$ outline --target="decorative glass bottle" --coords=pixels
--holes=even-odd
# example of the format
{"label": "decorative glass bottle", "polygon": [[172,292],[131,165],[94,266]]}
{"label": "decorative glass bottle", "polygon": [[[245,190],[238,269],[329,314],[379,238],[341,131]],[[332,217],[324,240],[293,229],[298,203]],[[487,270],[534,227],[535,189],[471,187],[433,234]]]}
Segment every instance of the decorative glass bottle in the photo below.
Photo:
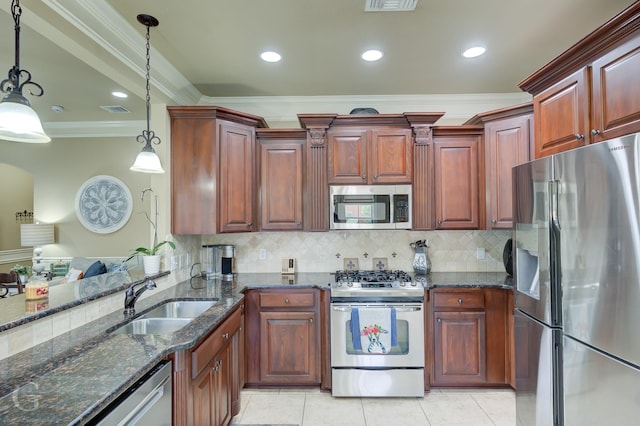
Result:
{"label": "decorative glass bottle", "polygon": [[430,273],[431,267],[431,263],[427,253],[428,245],[424,244],[420,244],[412,243],[411,245],[415,252],[414,259],[412,264],[415,274],[420,275],[426,275]]}

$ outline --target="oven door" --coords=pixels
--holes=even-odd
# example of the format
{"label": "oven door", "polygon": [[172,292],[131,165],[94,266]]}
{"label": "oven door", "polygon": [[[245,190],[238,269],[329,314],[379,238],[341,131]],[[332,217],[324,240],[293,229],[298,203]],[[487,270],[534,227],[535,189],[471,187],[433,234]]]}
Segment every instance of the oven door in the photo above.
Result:
{"label": "oven door", "polygon": [[[385,367],[423,368],[425,363],[424,358],[424,320],[423,303],[377,303],[373,304],[359,303],[338,303],[332,302],[331,307],[331,367],[387,368]],[[387,310],[392,307],[396,310],[396,321],[397,345],[392,346],[386,353],[369,353],[360,349],[354,349],[354,338],[351,331],[352,310],[356,308],[383,309]]]}

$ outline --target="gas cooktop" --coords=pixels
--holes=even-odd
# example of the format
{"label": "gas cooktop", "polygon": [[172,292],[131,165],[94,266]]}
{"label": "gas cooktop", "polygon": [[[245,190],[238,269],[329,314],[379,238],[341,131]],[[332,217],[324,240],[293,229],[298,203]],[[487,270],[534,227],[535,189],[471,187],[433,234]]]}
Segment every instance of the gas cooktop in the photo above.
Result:
{"label": "gas cooktop", "polygon": [[411,275],[406,272],[399,270],[392,271],[390,270],[357,270],[353,271],[345,270],[339,270],[335,272],[336,282],[357,282],[361,284],[370,284],[369,287],[385,287],[391,285],[385,285],[395,282],[402,282],[407,283],[413,281]]}
{"label": "gas cooktop", "polygon": [[332,301],[336,298],[373,297],[385,297],[389,298],[410,297],[422,297],[424,290],[424,281],[413,277],[409,273],[399,270],[360,270],[354,271],[338,270],[335,274],[335,282],[331,286]]}

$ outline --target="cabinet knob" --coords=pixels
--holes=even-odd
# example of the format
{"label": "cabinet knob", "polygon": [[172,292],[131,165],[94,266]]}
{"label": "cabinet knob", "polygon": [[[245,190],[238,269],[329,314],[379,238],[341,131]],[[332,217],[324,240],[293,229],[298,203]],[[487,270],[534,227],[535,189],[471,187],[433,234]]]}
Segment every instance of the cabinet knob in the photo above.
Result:
{"label": "cabinet knob", "polygon": [[441,318],[437,318],[437,322],[440,323],[442,322]]}
{"label": "cabinet knob", "polygon": [[458,300],[458,304],[461,305],[463,304],[463,299],[459,298]]}
{"label": "cabinet knob", "polygon": [[591,135],[596,136],[600,134],[601,132],[600,130],[596,129],[592,129],[591,131]]}
{"label": "cabinet knob", "polygon": [[313,323],[313,318],[310,318],[309,321],[311,323]]}
{"label": "cabinet knob", "polygon": [[363,174],[362,176],[362,180],[366,180],[366,174]]}
{"label": "cabinet knob", "polygon": [[378,179],[378,175],[374,175],[374,179],[377,180]]}
{"label": "cabinet knob", "polygon": [[289,299],[287,298],[285,298],[284,302],[286,303],[284,304],[289,304]]}
{"label": "cabinet knob", "polygon": [[492,223],[494,226],[497,222],[497,220],[493,219],[492,222]]}
{"label": "cabinet knob", "polygon": [[441,226],[443,221],[441,220],[440,219],[437,223],[437,226],[440,227]]}
{"label": "cabinet knob", "polygon": [[582,134],[575,134],[575,138],[578,140],[582,140],[584,139],[584,135]]}
{"label": "cabinet knob", "polygon": [[229,339],[229,333],[225,333],[221,336],[226,340]]}

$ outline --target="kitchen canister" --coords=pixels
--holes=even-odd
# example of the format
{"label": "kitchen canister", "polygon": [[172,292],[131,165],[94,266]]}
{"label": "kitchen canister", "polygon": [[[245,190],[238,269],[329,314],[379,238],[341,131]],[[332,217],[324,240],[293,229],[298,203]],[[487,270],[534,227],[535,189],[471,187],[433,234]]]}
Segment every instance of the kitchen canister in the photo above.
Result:
{"label": "kitchen canister", "polygon": [[415,253],[412,265],[414,271],[416,275],[426,275],[430,273],[431,267],[431,263],[428,254],[428,250],[429,244],[428,240],[419,240],[414,243],[410,243],[410,245],[414,250]]}

